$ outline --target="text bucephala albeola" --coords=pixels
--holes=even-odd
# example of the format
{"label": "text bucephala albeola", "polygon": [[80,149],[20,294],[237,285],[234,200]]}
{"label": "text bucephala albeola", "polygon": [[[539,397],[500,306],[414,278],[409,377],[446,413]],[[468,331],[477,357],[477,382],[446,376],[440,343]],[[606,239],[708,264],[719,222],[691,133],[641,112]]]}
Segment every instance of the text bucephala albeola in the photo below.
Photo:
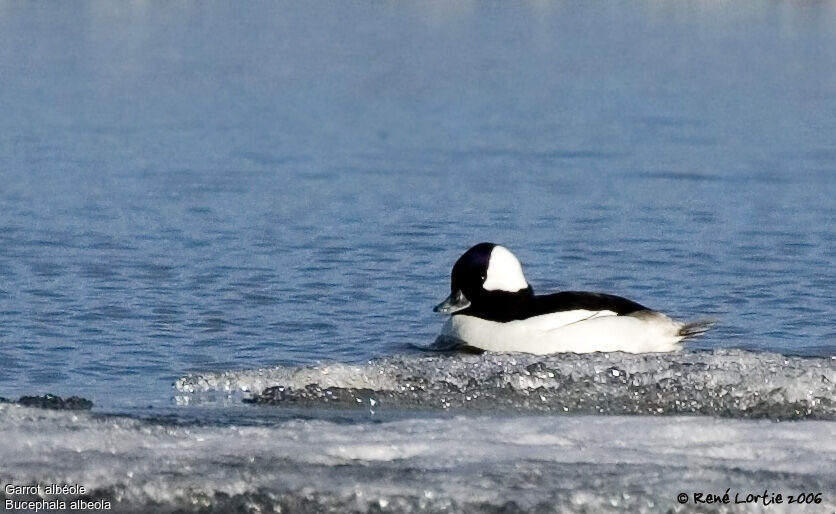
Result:
{"label": "text bucephala albeola", "polygon": [[452,314],[443,327],[441,337],[478,350],[505,352],[523,352],[536,354],[601,352],[619,351],[633,353],[678,351],[682,340],[701,334],[710,327],[711,322],[682,323],[625,298],[607,294],[573,291],[536,296],[525,278],[520,262],[507,248],[491,243],[481,243],[472,247],[458,259],[451,271],[451,295],[433,310]]}

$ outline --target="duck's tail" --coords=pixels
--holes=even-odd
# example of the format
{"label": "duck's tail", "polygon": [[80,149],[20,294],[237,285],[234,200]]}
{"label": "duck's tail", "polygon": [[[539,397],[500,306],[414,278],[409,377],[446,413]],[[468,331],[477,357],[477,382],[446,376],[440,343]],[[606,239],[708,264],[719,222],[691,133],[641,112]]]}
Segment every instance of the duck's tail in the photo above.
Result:
{"label": "duck's tail", "polygon": [[701,320],[699,321],[689,322],[684,324],[680,327],[677,335],[684,339],[696,337],[702,334],[711,328],[715,324],[715,320]]}

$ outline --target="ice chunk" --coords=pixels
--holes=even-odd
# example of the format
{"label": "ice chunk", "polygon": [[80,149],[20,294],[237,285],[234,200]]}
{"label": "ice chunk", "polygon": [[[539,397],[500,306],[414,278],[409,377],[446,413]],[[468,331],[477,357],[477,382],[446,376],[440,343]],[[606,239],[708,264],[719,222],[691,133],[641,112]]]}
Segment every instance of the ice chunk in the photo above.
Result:
{"label": "ice chunk", "polygon": [[609,414],[701,414],[729,417],[785,419],[836,419],[836,360],[824,358],[803,358],[735,350],[720,350],[713,352],[654,354],[560,354],[546,357],[521,354],[448,355],[392,357],[370,362],[366,365],[330,364],[311,367],[286,367],[185,376],[176,382],[177,390],[186,393],[241,390],[254,393],[248,401],[274,405],[355,407],[397,410],[425,409],[556,412]]}
{"label": "ice chunk", "polygon": [[[833,421],[778,422],[695,417],[520,415],[503,416],[461,415],[430,418],[422,416],[378,422],[347,423],[315,419],[291,419],[264,426],[194,425],[106,416],[84,411],[51,411],[0,404],[0,484],[80,484],[90,497],[110,501],[115,512],[372,512],[376,513],[579,512],[677,512],[695,507],[677,503],[677,494],[738,492],[744,494],[822,492],[820,505],[771,505],[767,512],[833,512],[836,486],[836,444]],[[706,506],[701,512],[763,512],[763,505]],[[0,490],[0,501],[30,499]]]}

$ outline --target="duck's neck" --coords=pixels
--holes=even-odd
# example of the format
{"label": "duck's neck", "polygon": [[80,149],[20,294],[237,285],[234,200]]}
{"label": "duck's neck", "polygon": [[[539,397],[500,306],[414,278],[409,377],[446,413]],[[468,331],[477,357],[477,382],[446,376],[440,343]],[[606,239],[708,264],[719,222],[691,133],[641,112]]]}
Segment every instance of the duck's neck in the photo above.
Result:
{"label": "duck's neck", "polygon": [[457,313],[463,315],[468,315],[494,321],[504,322],[523,318],[523,314],[534,297],[533,289],[529,286],[517,292],[495,291],[486,291],[471,301],[471,306]]}

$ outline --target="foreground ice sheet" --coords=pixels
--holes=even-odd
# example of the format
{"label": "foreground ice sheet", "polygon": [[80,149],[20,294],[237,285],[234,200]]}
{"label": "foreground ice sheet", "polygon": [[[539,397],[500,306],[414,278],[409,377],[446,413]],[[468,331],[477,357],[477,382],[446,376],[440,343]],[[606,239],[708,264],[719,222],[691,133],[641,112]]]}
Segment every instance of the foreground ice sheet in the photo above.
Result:
{"label": "foreground ice sheet", "polygon": [[758,417],[774,419],[836,419],[836,358],[801,358],[736,350],[719,351],[660,354],[562,354],[546,357],[521,354],[448,355],[394,357],[373,361],[365,365],[327,364],[314,367],[282,367],[184,376],[175,383],[181,403],[200,402],[206,392],[254,392],[253,402],[299,406],[362,406],[373,410],[444,409],[475,411],[516,411],[624,414],[704,414],[728,417]]}
{"label": "foreground ice sheet", "polygon": [[[93,497],[111,500],[115,511],[292,512],[691,512],[693,492],[754,494],[822,493],[819,505],[702,505],[700,512],[832,512],[836,506],[836,442],[833,421],[782,422],[670,416],[476,416],[420,417],[380,421],[338,422],[321,419],[288,419],[263,426],[185,425],[84,413],[56,412],[0,404],[0,484],[81,484]],[[688,493],[690,502],[680,505],[677,494]],[[25,498],[0,491],[3,500]]]}

